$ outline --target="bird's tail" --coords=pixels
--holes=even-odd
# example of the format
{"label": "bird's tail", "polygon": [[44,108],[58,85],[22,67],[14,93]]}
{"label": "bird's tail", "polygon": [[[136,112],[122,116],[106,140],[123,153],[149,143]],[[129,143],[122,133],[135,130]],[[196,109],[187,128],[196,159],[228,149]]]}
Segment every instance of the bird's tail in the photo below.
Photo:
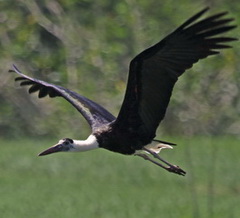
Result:
{"label": "bird's tail", "polygon": [[159,144],[151,143],[153,144],[146,145],[145,148],[147,148],[147,149],[152,151],[156,153],[161,153],[159,152],[163,149],[173,149],[173,147],[168,144],[162,143],[157,143]]}

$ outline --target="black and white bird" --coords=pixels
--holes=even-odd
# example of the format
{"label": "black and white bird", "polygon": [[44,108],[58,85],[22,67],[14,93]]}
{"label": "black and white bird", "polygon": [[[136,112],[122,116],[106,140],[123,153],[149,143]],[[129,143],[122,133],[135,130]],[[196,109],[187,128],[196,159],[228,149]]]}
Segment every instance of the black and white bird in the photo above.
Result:
{"label": "black and white bird", "polygon": [[[174,31],[162,40],[156,44],[137,55],[130,63],[128,81],[125,96],[119,113],[117,117],[114,116],[100,105],[74,92],[60,86],[51,84],[25,75],[19,71],[15,65],[11,71],[20,75],[15,80],[20,82],[21,86],[30,86],[29,93],[38,92],[38,98],[48,96],[52,98],[57,97],[63,97],[75,107],[83,116],[91,126],[92,132],[86,140],[75,140],[68,138],[61,139],[58,143],[39,154],[41,156],[63,151],[67,152],[82,151],[86,151],[98,148],[103,148],[126,155],[136,155],[148,160],[169,171],[184,176],[186,172],[179,167],[163,160],[158,154],[162,148],[172,148],[173,143],[163,141],[154,139],[158,127],[165,115],[174,85],[180,76],[195,63],[199,60],[219,53],[217,49],[231,48],[227,43],[237,39],[220,35],[236,27],[229,24],[234,19],[224,18],[226,12],[216,14],[201,20],[197,21],[208,9],[208,7],[190,18]],[[155,159],[151,158],[151,154]]]}

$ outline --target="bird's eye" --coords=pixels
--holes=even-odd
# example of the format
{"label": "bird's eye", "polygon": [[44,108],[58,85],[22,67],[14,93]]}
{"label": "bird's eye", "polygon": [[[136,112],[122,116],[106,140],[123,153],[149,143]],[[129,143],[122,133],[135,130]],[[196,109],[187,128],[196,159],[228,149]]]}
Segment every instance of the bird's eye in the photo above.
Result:
{"label": "bird's eye", "polygon": [[70,142],[72,145],[73,141],[73,140],[69,138],[66,138],[64,143],[68,145]]}

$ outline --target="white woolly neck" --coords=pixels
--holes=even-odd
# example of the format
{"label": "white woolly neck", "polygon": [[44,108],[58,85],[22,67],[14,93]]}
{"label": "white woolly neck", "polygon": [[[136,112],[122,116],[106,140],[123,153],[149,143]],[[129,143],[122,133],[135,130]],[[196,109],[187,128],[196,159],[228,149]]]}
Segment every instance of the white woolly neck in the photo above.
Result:
{"label": "white woolly neck", "polygon": [[81,152],[95,149],[99,148],[99,145],[95,136],[94,135],[90,135],[86,140],[72,140],[74,141],[73,148],[73,149],[70,150],[72,151]]}

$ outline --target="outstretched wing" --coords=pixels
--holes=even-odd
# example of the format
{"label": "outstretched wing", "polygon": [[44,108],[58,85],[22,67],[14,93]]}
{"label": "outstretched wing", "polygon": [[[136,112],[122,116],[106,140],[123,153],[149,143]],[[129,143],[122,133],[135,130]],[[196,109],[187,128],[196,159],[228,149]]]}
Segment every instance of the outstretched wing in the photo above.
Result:
{"label": "outstretched wing", "polygon": [[151,140],[155,135],[156,130],[159,124],[164,117],[171,95],[174,86],[179,76],[183,74],[185,70],[191,68],[193,64],[199,60],[218,53],[215,49],[230,48],[226,43],[237,39],[217,35],[227,32],[235,27],[228,24],[234,19],[222,18],[226,13],[220,13],[197,22],[194,22],[209,9],[205,9],[189,19],[173,32],[161,41],[153,46],[147,49],[135,57],[130,64],[130,69],[126,93],[121,109],[116,121],[116,125],[124,126],[133,129],[138,129],[138,134],[146,139]]}
{"label": "outstretched wing", "polygon": [[20,85],[22,86],[26,86],[27,85],[31,86],[29,89],[29,93],[38,92],[39,92],[37,97],[42,98],[48,95],[48,96],[52,98],[55,97],[60,96],[64,98],[69,102],[80,112],[90,125],[93,131],[94,130],[95,130],[99,127],[105,124],[112,122],[115,118],[114,116],[101,106],[85,97],[78,94],[74,92],[60,86],[55,85],[36,79],[30,77],[25,75],[19,71],[15,65],[13,65],[13,70],[9,70],[12,72],[16,72],[16,73],[21,76],[15,79],[15,81],[21,81]]}

